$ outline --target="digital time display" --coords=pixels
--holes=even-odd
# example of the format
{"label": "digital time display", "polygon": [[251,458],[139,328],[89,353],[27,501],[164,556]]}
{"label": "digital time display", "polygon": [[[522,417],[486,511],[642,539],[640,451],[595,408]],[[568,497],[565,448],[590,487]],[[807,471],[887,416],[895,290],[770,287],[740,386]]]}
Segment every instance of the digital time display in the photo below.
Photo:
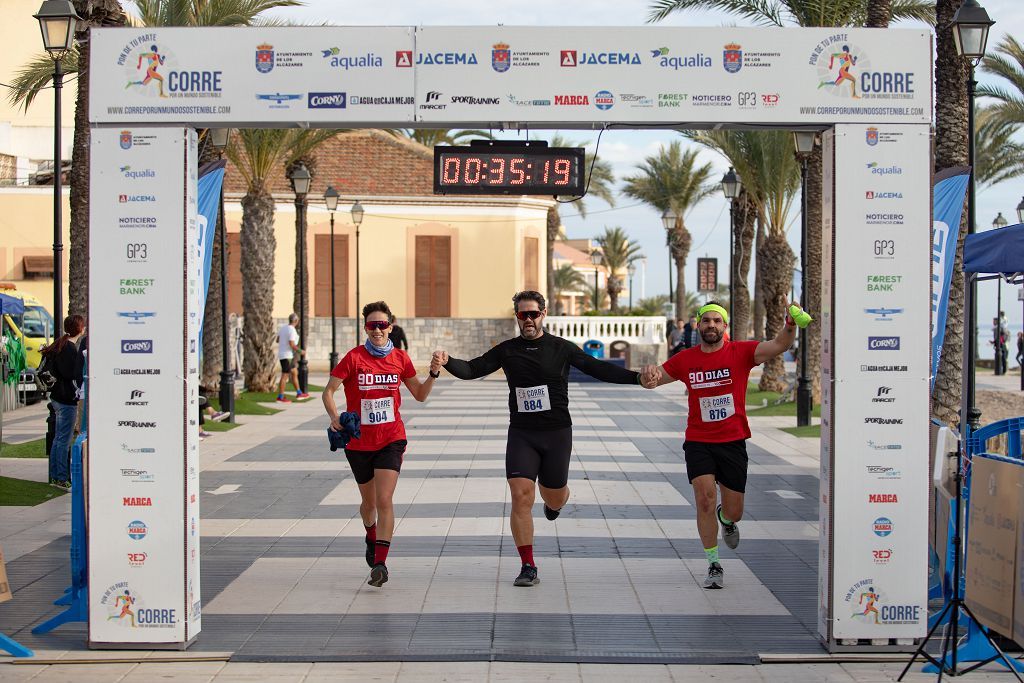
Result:
{"label": "digital time display", "polygon": [[581,196],[584,191],[583,180],[584,148],[550,148],[544,143],[518,146],[482,144],[465,147],[434,147],[434,194],[496,194]]}

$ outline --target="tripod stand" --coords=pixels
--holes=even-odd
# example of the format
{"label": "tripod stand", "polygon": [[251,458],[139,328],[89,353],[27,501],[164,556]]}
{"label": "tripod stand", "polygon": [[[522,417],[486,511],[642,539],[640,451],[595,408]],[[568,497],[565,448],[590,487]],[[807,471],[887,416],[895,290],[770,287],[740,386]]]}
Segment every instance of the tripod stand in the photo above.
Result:
{"label": "tripod stand", "polygon": [[[964,461],[971,454],[967,453],[971,428],[968,423],[968,406],[973,404],[973,395],[967,395],[961,400],[960,428],[955,485],[954,534],[953,539],[954,563],[952,595],[925,638],[906,665],[896,681],[901,681],[919,656],[938,668],[938,680],[941,681],[944,674],[955,676],[964,675],[999,658],[1008,667],[1018,681],[1024,682],[1013,663],[998,646],[964,601],[961,590],[963,525],[962,520],[963,493],[962,488]],[[969,626],[972,621],[985,637],[996,654],[965,668],[958,668],[958,639],[961,611],[966,618]],[[962,387],[974,387],[968,374],[973,372],[973,349],[969,341],[971,326],[965,325],[965,333],[962,369]],[[938,628],[942,626],[947,613],[949,617],[948,629],[942,636],[942,646],[941,655],[938,659],[925,650]],[[972,311],[973,298],[972,287],[973,281],[980,279],[975,273],[968,273],[965,279],[965,311]]]}

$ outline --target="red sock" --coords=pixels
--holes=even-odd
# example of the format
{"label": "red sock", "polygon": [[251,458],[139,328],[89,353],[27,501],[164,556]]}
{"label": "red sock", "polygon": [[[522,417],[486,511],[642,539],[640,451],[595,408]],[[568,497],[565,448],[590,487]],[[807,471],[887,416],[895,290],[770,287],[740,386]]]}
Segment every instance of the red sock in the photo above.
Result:
{"label": "red sock", "polygon": [[364,527],[366,530],[366,538],[371,542],[376,542],[376,528],[377,526],[375,522],[374,524],[368,527],[364,525]]}
{"label": "red sock", "polygon": [[375,546],[374,563],[379,564],[386,563],[387,556],[391,545],[390,541],[380,540],[375,540]]}
{"label": "red sock", "polygon": [[517,549],[521,557],[522,563],[525,565],[535,566],[533,555],[533,547],[531,543],[530,545],[517,546]]}

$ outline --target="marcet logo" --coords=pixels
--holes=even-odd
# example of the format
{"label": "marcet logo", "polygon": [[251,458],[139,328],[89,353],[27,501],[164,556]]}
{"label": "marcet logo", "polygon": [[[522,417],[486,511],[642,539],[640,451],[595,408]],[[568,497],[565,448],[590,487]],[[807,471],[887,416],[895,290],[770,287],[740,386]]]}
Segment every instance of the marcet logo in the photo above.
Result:
{"label": "marcet logo", "polygon": [[872,403],[891,403],[895,401],[895,397],[890,397],[889,395],[892,390],[892,387],[882,386],[878,386],[876,396],[872,398]]}
{"label": "marcet logo", "polygon": [[121,341],[121,352],[125,354],[138,354],[140,353],[149,354],[153,353],[153,340],[145,339],[146,340],[126,339]]}
{"label": "marcet logo", "polygon": [[346,92],[310,92],[308,95],[308,108],[313,109],[346,109]]}
{"label": "marcet logo", "polygon": [[900,350],[900,336],[868,336],[868,350]]}
{"label": "marcet logo", "polygon": [[711,58],[699,52],[695,54],[686,56],[668,56],[670,50],[666,47],[651,49],[651,57],[656,60],[658,66],[664,68],[670,68],[674,70],[693,68],[709,68],[713,65]]}

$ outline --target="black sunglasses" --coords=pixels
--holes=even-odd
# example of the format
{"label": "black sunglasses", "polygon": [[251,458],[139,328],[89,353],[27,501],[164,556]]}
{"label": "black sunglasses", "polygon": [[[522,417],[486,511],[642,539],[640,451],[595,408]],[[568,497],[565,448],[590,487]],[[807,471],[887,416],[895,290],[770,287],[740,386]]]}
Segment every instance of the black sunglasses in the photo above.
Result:
{"label": "black sunglasses", "polygon": [[376,321],[367,321],[365,324],[365,329],[370,330],[385,330],[392,324],[388,321],[384,320],[378,320]]}
{"label": "black sunglasses", "polygon": [[520,320],[536,320],[543,314],[542,311],[534,310],[530,310],[528,311],[520,311],[516,312],[516,317]]}

